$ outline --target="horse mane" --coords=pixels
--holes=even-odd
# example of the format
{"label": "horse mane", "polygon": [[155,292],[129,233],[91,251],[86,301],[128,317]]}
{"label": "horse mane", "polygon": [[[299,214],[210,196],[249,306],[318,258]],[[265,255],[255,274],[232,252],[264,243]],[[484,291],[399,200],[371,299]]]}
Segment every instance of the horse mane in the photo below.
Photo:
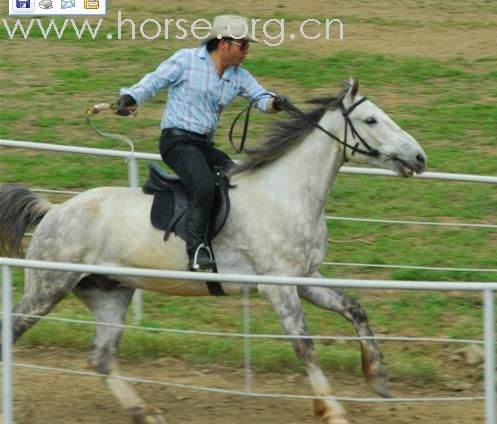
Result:
{"label": "horse mane", "polygon": [[314,98],[306,101],[306,103],[320,106],[310,111],[299,114],[293,115],[289,118],[281,120],[277,120],[272,126],[264,141],[260,144],[250,149],[246,149],[247,158],[231,169],[230,175],[238,174],[242,172],[255,170],[276,160],[304,140],[307,135],[315,128],[313,122],[319,122],[327,110],[333,110],[339,107],[348,91],[350,86],[348,84],[337,96],[331,97]]}

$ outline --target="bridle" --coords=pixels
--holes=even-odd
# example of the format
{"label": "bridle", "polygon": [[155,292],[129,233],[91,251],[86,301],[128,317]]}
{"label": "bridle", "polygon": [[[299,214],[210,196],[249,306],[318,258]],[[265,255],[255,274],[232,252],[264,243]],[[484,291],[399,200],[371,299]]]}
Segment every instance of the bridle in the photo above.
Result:
{"label": "bridle", "polygon": [[[354,103],[347,109],[341,100],[340,105],[340,109],[345,122],[344,141],[324,128],[317,122],[308,117],[309,116],[291,103],[284,109],[291,115],[301,117],[333,139],[344,146],[343,154],[345,162],[349,161],[346,154],[347,147],[352,150],[352,155],[359,153],[367,156],[374,157],[380,156],[380,152],[376,149],[371,147],[369,143],[357,132],[349,116],[352,111],[368,98],[364,97]],[[229,133],[229,141],[234,150],[239,153],[243,151],[247,135],[250,112],[255,103],[263,97],[276,97],[270,93],[263,93],[252,100],[249,105],[236,116],[231,126]],[[233,133],[235,125],[245,112],[244,126],[239,148],[235,146],[233,140]],[[348,143],[349,126],[353,139],[360,139],[353,145]]]}
{"label": "bridle", "polygon": [[[358,101],[354,103],[347,109],[344,107],[343,100],[340,104],[342,115],[345,120],[345,124],[344,141],[339,140],[339,139],[328,132],[325,132],[331,136],[337,141],[344,145],[344,150],[343,152],[345,161],[348,161],[346,154],[346,148],[348,147],[352,149],[352,156],[357,152],[364,155],[374,157],[378,157],[381,153],[376,149],[372,148],[366,141],[357,131],[354,126],[349,116],[352,111],[358,106],[362,103],[367,100],[367,97],[363,97]],[[350,127],[351,132],[353,140],[357,137],[359,140],[353,147],[347,143],[348,128]],[[366,150],[359,148],[359,141],[364,146]]]}

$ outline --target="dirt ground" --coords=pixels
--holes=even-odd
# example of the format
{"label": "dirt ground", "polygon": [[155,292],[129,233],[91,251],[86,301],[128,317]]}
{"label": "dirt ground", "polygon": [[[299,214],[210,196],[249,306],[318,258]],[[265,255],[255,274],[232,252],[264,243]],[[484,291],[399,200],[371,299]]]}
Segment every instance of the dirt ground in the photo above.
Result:
{"label": "dirt ground", "polygon": [[[118,424],[131,422],[101,380],[97,378],[23,368],[15,368],[15,387],[14,416],[16,424]],[[203,424],[207,423],[224,424],[311,424],[317,422],[312,418],[311,400],[263,399],[203,392],[142,383],[136,383],[135,387],[146,400],[162,410],[168,424]],[[413,423],[434,424],[474,424],[483,423],[483,401],[453,401],[442,403],[344,403],[352,424],[409,424]],[[126,376],[181,384],[221,388],[242,391],[244,386],[243,379],[243,370],[217,366],[213,367],[207,366],[191,367],[180,361],[168,358],[162,358],[151,362],[122,361],[121,366],[122,374]],[[85,353],[53,348],[38,349],[16,348],[15,363],[87,371]],[[269,393],[311,394],[306,377],[299,374],[266,374],[255,373],[253,383],[254,391]],[[479,385],[468,390],[448,389],[438,384],[415,385],[405,382],[391,382],[390,387],[394,397],[450,397],[475,396],[481,393]],[[337,396],[350,397],[375,397],[360,380],[340,374],[334,376],[333,384]]]}

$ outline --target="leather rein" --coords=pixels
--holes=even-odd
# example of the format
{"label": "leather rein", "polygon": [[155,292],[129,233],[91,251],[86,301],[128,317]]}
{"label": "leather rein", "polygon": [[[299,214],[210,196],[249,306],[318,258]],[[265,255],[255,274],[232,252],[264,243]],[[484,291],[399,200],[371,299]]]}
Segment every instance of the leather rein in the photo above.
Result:
{"label": "leather rein", "polygon": [[[342,101],[340,104],[340,108],[342,115],[345,120],[345,132],[344,141],[324,128],[317,122],[308,117],[309,116],[292,104],[290,102],[283,110],[294,116],[301,117],[327,135],[345,147],[343,152],[345,161],[349,161],[346,155],[346,147],[352,149],[352,155],[358,153],[373,157],[378,157],[381,153],[376,149],[372,148],[362,136],[356,130],[349,116],[352,111],[363,102],[367,100],[367,97],[363,97],[346,109]],[[270,93],[263,93],[252,100],[247,107],[240,112],[235,118],[230,128],[229,135],[229,141],[234,150],[238,153],[243,152],[247,136],[250,114],[255,103],[263,97],[276,97]],[[234,143],[233,136],[234,129],[238,121],[244,113],[245,115],[243,130],[239,147],[237,148]],[[353,145],[348,143],[347,139],[349,132],[349,127],[353,139],[360,139]],[[362,143],[363,148],[359,147]]]}

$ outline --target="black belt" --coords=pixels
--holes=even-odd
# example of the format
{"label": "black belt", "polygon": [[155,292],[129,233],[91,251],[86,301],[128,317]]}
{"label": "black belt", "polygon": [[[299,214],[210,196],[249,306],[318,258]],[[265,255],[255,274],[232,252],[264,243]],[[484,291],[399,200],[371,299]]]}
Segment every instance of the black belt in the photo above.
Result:
{"label": "black belt", "polygon": [[166,139],[171,138],[178,138],[176,137],[184,138],[188,140],[202,141],[209,142],[212,140],[212,133],[206,134],[202,134],[182,129],[176,128],[166,128],[162,130],[162,136],[166,138]]}

